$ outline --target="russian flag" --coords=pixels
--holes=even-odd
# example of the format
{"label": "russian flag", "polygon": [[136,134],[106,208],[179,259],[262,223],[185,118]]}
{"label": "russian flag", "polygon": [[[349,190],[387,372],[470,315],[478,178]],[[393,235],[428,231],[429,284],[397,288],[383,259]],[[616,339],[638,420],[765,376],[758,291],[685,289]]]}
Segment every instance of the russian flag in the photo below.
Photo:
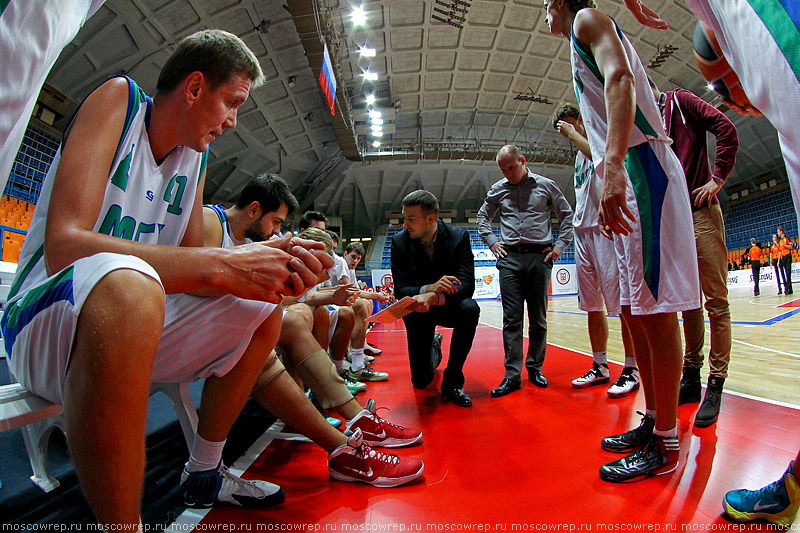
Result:
{"label": "russian flag", "polygon": [[324,54],[322,66],[320,74],[319,81],[325,95],[331,114],[335,116],[335,106],[336,82],[327,46],[324,43]]}

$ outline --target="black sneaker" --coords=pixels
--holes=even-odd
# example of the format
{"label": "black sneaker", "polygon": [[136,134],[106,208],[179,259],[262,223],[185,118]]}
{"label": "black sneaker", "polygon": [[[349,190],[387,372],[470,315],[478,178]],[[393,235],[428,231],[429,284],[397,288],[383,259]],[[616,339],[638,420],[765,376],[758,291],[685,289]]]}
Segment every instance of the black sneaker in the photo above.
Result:
{"label": "black sneaker", "polygon": [[648,444],[653,434],[655,424],[655,420],[650,416],[637,411],[637,413],[643,416],[641,423],[638,427],[622,434],[614,435],[602,439],[600,447],[604,450],[617,453],[628,453],[640,449]]}
{"label": "black sneaker", "polygon": [[606,482],[623,483],[639,481],[647,477],[666,474],[674,471],[678,468],[679,448],[677,439],[665,439],[654,434],[650,441],[643,449],[604,465],[600,469],[600,478]]}

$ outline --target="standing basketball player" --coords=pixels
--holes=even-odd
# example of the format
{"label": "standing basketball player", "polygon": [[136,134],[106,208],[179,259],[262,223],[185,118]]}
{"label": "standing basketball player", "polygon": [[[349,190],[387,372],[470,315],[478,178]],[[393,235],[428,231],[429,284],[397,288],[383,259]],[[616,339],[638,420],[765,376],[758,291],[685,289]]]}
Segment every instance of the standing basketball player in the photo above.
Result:
{"label": "standing basketball player", "polygon": [[697,260],[688,191],[680,163],[671,149],[642,64],[630,42],[611,18],[595,9],[592,0],[545,0],[546,16],[550,32],[570,39],[573,80],[595,167],[594,179],[601,180],[598,220],[603,234],[621,240],[623,256],[618,265],[627,281],[621,288],[621,305],[633,335],[636,355],[646,398],[652,398],[655,410],[648,409],[641,426],[626,433],[605,438],[601,445],[608,451],[633,453],[600,468],[601,479],[612,482],[628,482],[675,471],[678,465],[677,407],[682,358],[680,336],[676,312],[699,307],[700,298]]}
{"label": "standing basketball player", "polygon": [[[800,47],[800,12],[796,8],[796,3],[777,0],[687,0],[688,5],[700,19],[713,30],[724,55],[737,75],[750,102],[771,121],[777,130],[796,210],[800,214],[800,133],[797,128],[800,114],[796,106],[785,106],[786,102],[797,102],[800,98],[800,66],[796,52]],[[754,492],[744,489],[727,492],[724,501],[724,508],[728,514],[738,520],[747,521],[762,518],[774,523],[789,526],[794,520],[800,507],[800,449],[795,459],[778,481]],[[626,5],[641,23],[656,28],[666,29],[668,25],[653,11],[642,4],[640,0],[625,0]]]}

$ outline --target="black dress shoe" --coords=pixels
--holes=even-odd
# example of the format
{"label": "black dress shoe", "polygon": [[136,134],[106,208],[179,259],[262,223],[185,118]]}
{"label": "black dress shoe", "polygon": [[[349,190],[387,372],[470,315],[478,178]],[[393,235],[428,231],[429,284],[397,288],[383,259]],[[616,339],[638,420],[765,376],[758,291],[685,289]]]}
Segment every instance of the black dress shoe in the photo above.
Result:
{"label": "black dress shoe", "polygon": [[529,374],[529,380],[536,386],[542,388],[548,388],[548,381],[546,377],[542,373],[540,370],[532,370]]}
{"label": "black dress shoe", "polygon": [[510,381],[504,378],[500,385],[491,391],[491,397],[496,398],[504,396],[509,394],[521,388],[521,384],[519,382],[515,383]]}
{"label": "black dress shoe", "polygon": [[434,368],[435,369],[439,367],[442,361],[443,356],[441,348],[442,334],[437,332],[434,336],[432,343],[432,360]]}
{"label": "black dress shoe", "polygon": [[447,387],[443,386],[441,390],[442,397],[444,397],[451,401],[454,405],[462,407],[472,407],[472,399],[464,392],[463,388]]}

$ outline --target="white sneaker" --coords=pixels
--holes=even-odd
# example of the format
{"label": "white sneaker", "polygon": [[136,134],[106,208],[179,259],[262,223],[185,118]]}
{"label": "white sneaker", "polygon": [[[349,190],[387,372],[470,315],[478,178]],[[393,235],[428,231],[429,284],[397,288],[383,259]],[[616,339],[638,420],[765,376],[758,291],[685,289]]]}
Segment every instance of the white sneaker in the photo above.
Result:
{"label": "white sneaker", "polygon": [[366,343],[364,347],[364,353],[367,355],[374,356],[382,354],[382,350],[373,345]]}
{"label": "white sneaker", "polygon": [[612,398],[620,398],[628,395],[637,390],[640,386],[640,379],[638,369],[633,367],[625,367],[619,377],[615,384],[608,389],[608,396]]}
{"label": "white sneaker", "polygon": [[195,508],[209,508],[219,504],[225,504],[248,508],[261,508],[284,502],[284,490],[279,486],[262,480],[245,480],[230,473],[228,469],[220,461],[219,468],[200,472],[190,473],[184,468],[181,477],[180,491],[187,506]]}
{"label": "white sneaker", "polygon": [[367,385],[364,383],[355,380],[349,377],[349,370],[344,369],[338,373],[343,379],[347,388],[349,389],[351,393],[356,394],[367,390]]}
{"label": "white sneaker", "polygon": [[609,382],[610,380],[610,373],[607,364],[603,365],[599,365],[595,362],[593,362],[592,368],[582,376],[573,380],[572,383],[572,387],[577,389],[586,388],[591,386]]}
{"label": "white sneaker", "polygon": [[386,381],[389,377],[389,373],[374,370],[367,365],[362,368],[355,371],[351,368],[348,372],[348,376],[352,379],[362,382],[367,382]]}

